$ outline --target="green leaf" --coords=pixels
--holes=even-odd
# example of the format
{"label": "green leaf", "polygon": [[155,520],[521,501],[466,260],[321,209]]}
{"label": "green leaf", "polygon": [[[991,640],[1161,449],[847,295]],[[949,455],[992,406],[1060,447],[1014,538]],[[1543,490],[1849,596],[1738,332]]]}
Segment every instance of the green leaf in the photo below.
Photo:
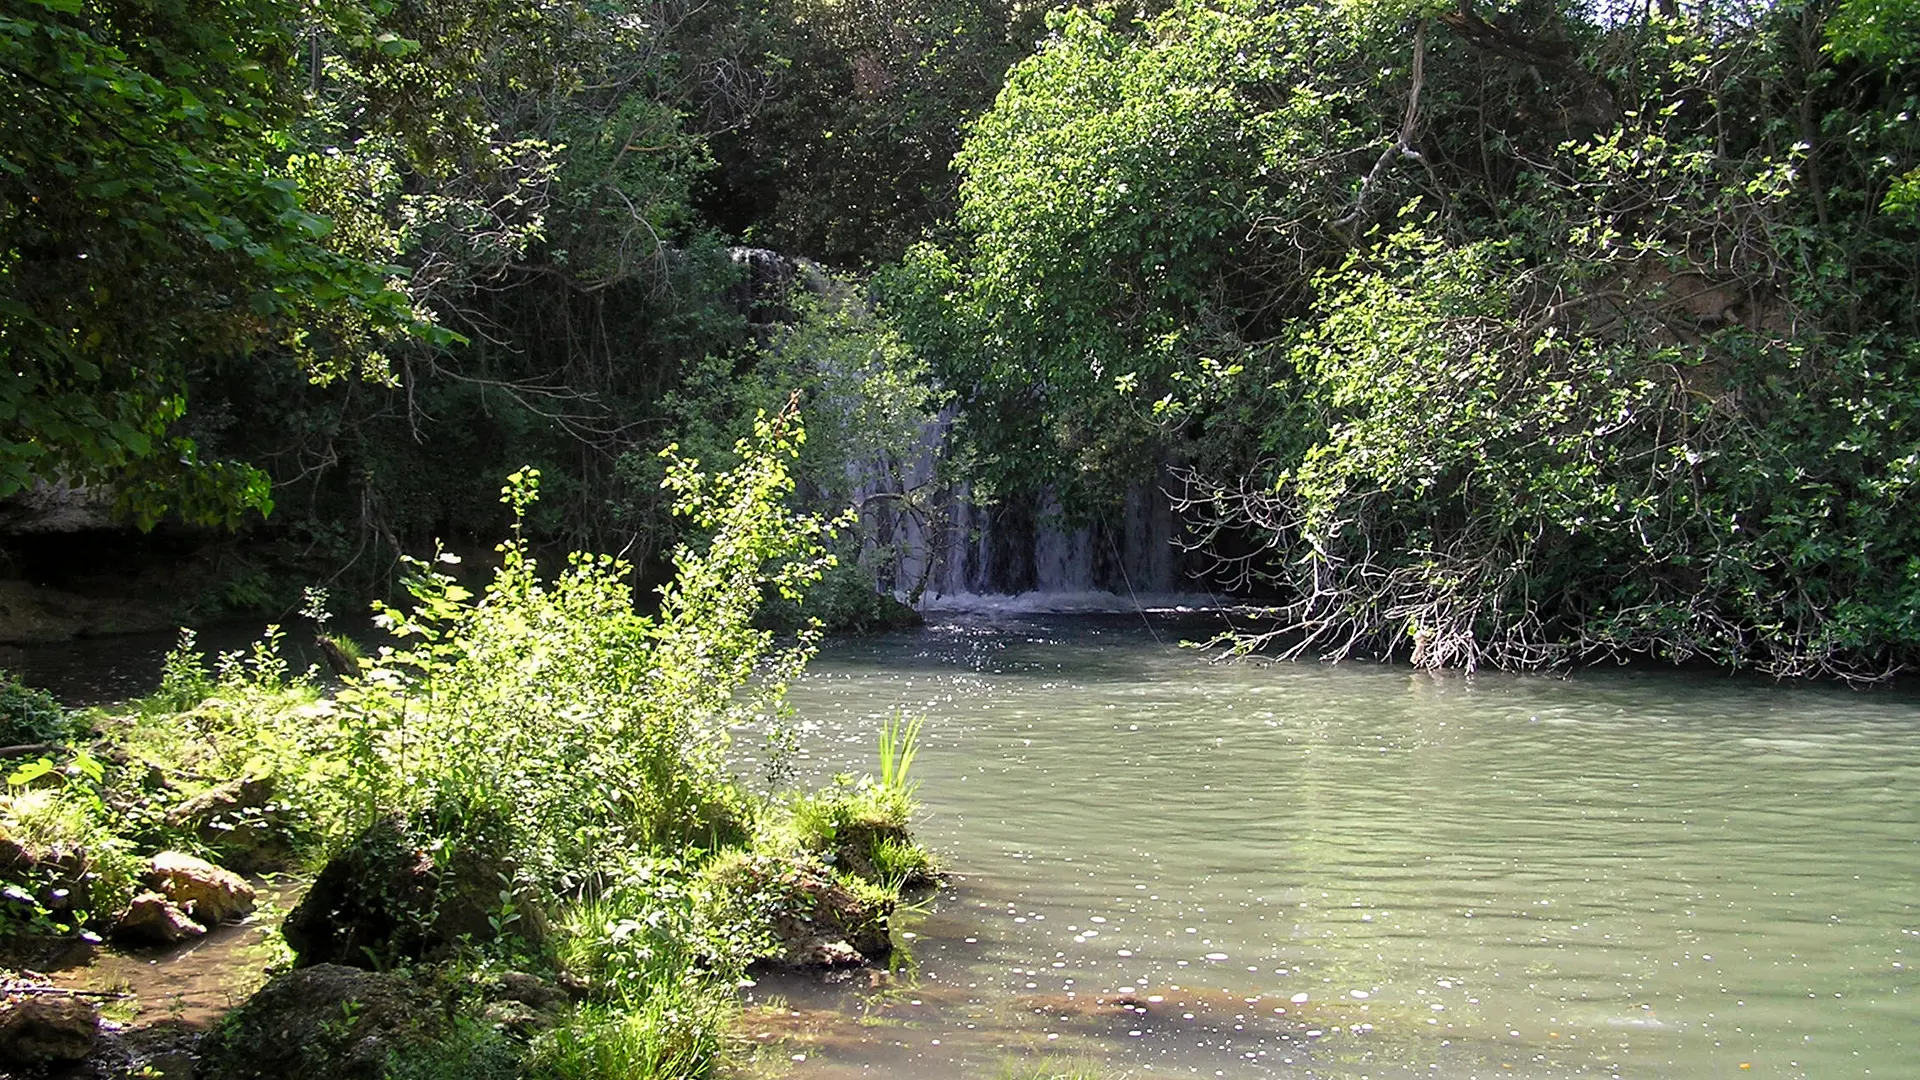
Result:
{"label": "green leaf", "polygon": [[43,757],[35,761],[24,764],[8,775],[7,782],[11,787],[22,787],[54,771],[54,762],[49,758]]}

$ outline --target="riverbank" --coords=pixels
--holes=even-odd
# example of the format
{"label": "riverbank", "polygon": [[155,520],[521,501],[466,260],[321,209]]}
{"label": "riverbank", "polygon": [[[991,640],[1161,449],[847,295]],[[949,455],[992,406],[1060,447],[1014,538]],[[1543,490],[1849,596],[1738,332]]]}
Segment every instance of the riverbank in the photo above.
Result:
{"label": "riverbank", "polygon": [[[738,984],[757,966],[853,966],[886,960],[892,913],[903,893],[933,881],[932,859],[909,836],[918,722],[895,716],[877,738],[878,769],[797,792],[785,784],[784,690],[815,652],[815,634],[782,639],[753,625],[765,589],[796,597],[831,562],[815,542],[821,523],[784,508],[798,420],[765,421],[731,472],[708,478],[686,462],[669,470],[679,509],[711,532],[709,547],[676,554],[677,575],[651,615],[636,614],[628,567],[611,557],[576,554],[558,574],[542,575],[516,527],[482,593],[449,575],[454,555],[410,562],[408,607],[375,607],[390,644],[365,657],[336,640],[328,656],[344,679],[331,693],[291,665],[275,628],[247,649],[204,658],[189,635],[164,659],[157,692],[126,707],[67,716],[26,690],[8,695],[12,767],[0,805],[7,883],[0,915],[16,937],[183,941],[254,910],[259,893],[231,871],[310,873],[312,884],[278,927],[287,965],[198,1042],[200,1080],[427,1077],[639,1080],[709,1076],[727,1059]],[[51,1068],[85,1058],[98,1024],[85,1003],[27,991],[0,1015],[0,1040],[14,1038],[15,1056]],[[730,733],[750,717],[773,721],[759,786],[734,774]],[[512,475],[502,496],[520,520],[537,495],[538,474]],[[323,627],[331,620],[322,593],[309,592],[304,616]]]}
{"label": "riverbank", "polygon": [[[472,805],[458,822],[432,820],[432,809],[382,811],[364,825],[339,788],[349,778],[357,681],[331,697],[292,674],[271,637],[210,669],[185,642],[167,658],[160,692],[124,707],[79,713],[43,753],[15,754],[0,805],[8,1006],[0,1011],[0,1043],[52,1076],[125,1075],[130,1062],[163,1075],[248,1076],[262,1037],[321,1040],[331,985],[307,986],[267,1018],[250,1015],[262,995],[340,963],[373,969],[402,1006],[368,1021],[387,1047],[379,1063],[323,1057],[284,1062],[294,1076],[378,1075],[395,1061],[423,1077],[476,1052],[500,1063],[500,1076],[621,1077],[704,1075],[731,1057],[734,985],[749,967],[845,967],[887,962],[890,918],[902,895],[933,884],[932,859],[909,838],[914,726],[889,728],[878,779],[842,780],[816,792],[756,797],[736,781],[715,778],[708,800],[702,845],[672,858],[631,850],[622,879],[557,881],[536,877],[510,831]],[[257,874],[229,917],[155,879],[156,852],[182,848]],[[358,995],[369,976],[340,975]],[[27,1006],[65,1010],[22,1019]]]}

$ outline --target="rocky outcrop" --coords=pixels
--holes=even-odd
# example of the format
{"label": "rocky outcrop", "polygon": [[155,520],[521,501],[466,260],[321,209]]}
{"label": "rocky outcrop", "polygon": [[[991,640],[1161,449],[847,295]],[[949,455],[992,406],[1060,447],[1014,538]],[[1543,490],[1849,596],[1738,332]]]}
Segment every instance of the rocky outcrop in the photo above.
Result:
{"label": "rocky outcrop", "polygon": [[193,856],[168,850],[155,855],[149,861],[146,880],[151,887],[198,922],[207,926],[243,917],[254,909],[256,898],[255,889],[238,875]]}
{"label": "rocky outcrop", "polygon": [[384,1080],[392,1055],[411,1043],[434,1036],[438,1014],[407,980],[395,975],[324,963],[277,976],[232,1014],[202,1041],[199,1080]]}
{"label": "rocky outcrop", "polygon": [[112,512],[115,493],[108,487],[41,482],[0,500],[0,534],[68,534],[106,529],[113,527]]}
{"label": "rocky outcrop", "polygon": [[84,1060],[93,1049],[99,1034],[99,1017],[97,1009],[87,1001],[61,995],[30,995],[0,1007],[0,1062],[17,1063],[33,1066],[66,1065]]}

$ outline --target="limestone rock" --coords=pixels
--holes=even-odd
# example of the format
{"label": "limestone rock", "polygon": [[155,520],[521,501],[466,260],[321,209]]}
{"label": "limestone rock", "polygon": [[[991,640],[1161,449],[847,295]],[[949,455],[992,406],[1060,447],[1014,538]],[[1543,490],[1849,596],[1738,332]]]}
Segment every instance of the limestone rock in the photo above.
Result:
{"label": "limestone rock", "polygon": [[118,939],[137,943],[168,945],[206,934],[206,929],[188,917],[180,907],[159,892],[147,891],[136,896],[115,925],[114,936]]}
{"label": "limestone rock", "polygon": [[277,976],[233,1013],[202,1041],[201,1080],[383,1080],[392,1054],[412,1041],[433,1037],[437,1022],[436,1011],[400,976],[323,963]]}
{"label": "limestone rock", "polygon": [[149,885],[199,922],[208,926],[242,917],[254,909],[256,897],[254,888],[236,874],[198,858],[178,852],[168,851],[157,854],[150,860],[147,880]]}
{"label": "limestone rock", "polygon": [[0,1061],[40,1065],[67,1064],[84,1060],[92,1050],[99,1033],[99,1016],[96,1008],[84,1000],[56,995],[36,995],[0,1008]]}

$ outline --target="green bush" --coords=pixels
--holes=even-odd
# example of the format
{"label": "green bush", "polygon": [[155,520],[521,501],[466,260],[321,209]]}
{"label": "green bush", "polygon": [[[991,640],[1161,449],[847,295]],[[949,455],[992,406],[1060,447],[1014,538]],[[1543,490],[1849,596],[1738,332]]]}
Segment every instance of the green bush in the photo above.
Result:
{"label": "green bush", "polygon": [[[346,784],[367,823],[385,811],[421,806],[495,808],[514,830],[508,847],[521,871],[561,893],[623,872],[629,852],[709,850],[742,842],[751,832],[754,809],[725,768],[730,726],[773,710],[815,646],[813,634],[777,648],[773,633],[751,626],[763,585],[793,596],[822,570],[821,523],[784,507],[793,483],[785,467],[805,437],[795,414],[782,414],[736,447],[737,467],[708,477],[691,460],[672,463],[666,482],[679,496],[677,510],[710,535],[703,552],[683,547],[676,555],[677,577],[663,588],[657,616],[636,614],[627,565],[611,557],[576,554],[553,580],[543,580],[517,524],[493,579],[477,598],[442,568],[458,561],[415,562],[410,610],[382,607],[379,616],[401,644],[383,651],[336,696],[348,765]],[[504,495],[519,521],[538,496],[538,473],[528,469],[511,477]]]}
{"label": "green bush", "polygon": [[73,735],[74,725],[54,697],[46,691],[24,685],[16,674],[0,670],[0,745],[14,745],[60,741]]}
{"label": "green bush", "polygon": [[30,788],[18,781],[23,773],[39,772],[33,765],[16,771],[8,782],[9,791],[0,797],[0,847],[15,849],[21,854],[0,867],[0,933],[11,925],[62,933],[83,928],[106,929],[133,897],[144,862],[135,855],[133,845],[110,829],[108,812],[93,786],[99,763],[93,763],[78,778],[55,772],[41,774],[62,777],[57,786]]}
{"label": "green bush", "polygon": [[582,1005],[567,1024],[543,1034],[535,1042],[528,1075],[534,1080],[673,1080],[710,1075],[723,1056],[726,1029],[737,1009],[729,995],[709,987],[681,982],[648,997],[638,1008],[615,1008],[597,1005]]}

